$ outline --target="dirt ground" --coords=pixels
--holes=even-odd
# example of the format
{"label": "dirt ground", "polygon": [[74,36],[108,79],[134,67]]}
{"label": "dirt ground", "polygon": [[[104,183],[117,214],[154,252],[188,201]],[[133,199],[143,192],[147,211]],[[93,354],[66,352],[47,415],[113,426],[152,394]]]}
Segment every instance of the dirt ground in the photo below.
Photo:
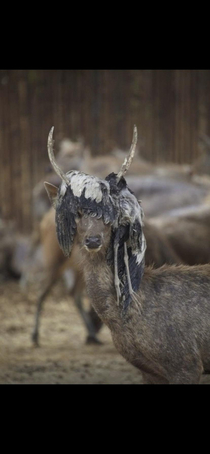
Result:
{"label": "dirt ground", "polygon": [[35,307],[35,295],[30,295],[29,300],[20,290],[18,282],[14,281],[8,281],[0,284],[0,384],[124,384],[141,383],[141,373],[122,358],[117,352],[112,342],[111,336],[107,327],[103,326],[98,337],[104,345],[85,345],[86,331],[72,299],[68,297],[62,289],[62,282],[56,285],[46,300],[41,320],[40,335],[40,348],[33,348],[30,337],[34,321]]}
{"label": "dirt ground", "polygon": [[[104,345],[85,345],[86,331],[72,300],[63,291],[61,282],[56,285],[46,300],[42,316],[40,332],[40,348],[33,348],[30,337],[34,321],[35,307],[35,295],[25,296],[20,290],[18,282],[14,281],[8,281],[0,284],[0,384],[141,384],[142,380],[140,372],[122,358],[117,352],[114,346],[108,329],[104,325],[98,336]],[[202,383],[210,383],[210,376],[203,376]]]}

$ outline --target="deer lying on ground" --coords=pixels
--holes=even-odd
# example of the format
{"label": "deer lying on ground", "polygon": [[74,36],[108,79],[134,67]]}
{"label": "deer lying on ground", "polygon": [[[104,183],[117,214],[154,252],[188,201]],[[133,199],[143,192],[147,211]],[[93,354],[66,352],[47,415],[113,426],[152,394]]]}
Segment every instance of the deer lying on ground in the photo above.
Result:
{"label": "deer lying on ground", "polygon": [[209,295],[210,285],[210,265],[190,266],[164,266],[157,269],[147,268],[144,264],[146,245],[143,229],[143,211],[135,196],[129,189],[124,177],[133,157],[137,140],[137,131],[134,127],[134,137],[128,157],[124,162],[118,174],[111,173],[103,180],[74,170],[64,174],[56,164],[53,153],[52,141],[53,127],[48,138],[48,154],[54,169],[62,179],[59,189],[47,183],[44,184],[56,211],[56,225],[58,241],[65,256],[70,256],[74,244],[79,245],[87,292],[96,311],[101,319],[110,329],[114,344],[122,356],[141,371],[145,383],[199,383],[202,373],[210,368],[210,299]]}
{"label": "deer lying on ground", "polygon": [[204,264],[210,263],[210,208],[209,204],[203,204],[199,206],[191,206],[170,211],[167,215],[150,219],[150,223],[163,231],[169,242],[184,263],[189,265]]}
{"label": "deer lying on ground", "polygon": [[153,175],[146,175],[148,176],[136,177],[127,176],[126,180],[129,187],[134,193],[138,199],[144,200],[144,212],[146,217],[153,217],[162,215],[173,209],[184,207],[191,205],[199,205],[205,202],[205,199],[210,195],[210,186],[194,182],[181,181],[174,179],[164,178]]}

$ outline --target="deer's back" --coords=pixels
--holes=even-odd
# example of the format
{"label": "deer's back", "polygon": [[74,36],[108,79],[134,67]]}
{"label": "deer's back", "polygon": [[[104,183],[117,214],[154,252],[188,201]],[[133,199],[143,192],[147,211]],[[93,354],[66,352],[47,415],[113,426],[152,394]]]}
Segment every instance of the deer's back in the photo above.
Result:
{"label": "deer's back", "polygon": [[123,356],[133,364],[146,372],[152,370],[161,375],[168,374],[173,374],[173,370],[178,370],[186,367],[186,363],[192,364],[195,359],[200,361],[206,369],[210,369],[210,264],[196,267],[176,266],[164,266],[156,270],[146,267],[145,272],[137,298],[137,302],[133,301],[122,321],[122,325],[118,332],[113,333],[113,339],[116,346]]}

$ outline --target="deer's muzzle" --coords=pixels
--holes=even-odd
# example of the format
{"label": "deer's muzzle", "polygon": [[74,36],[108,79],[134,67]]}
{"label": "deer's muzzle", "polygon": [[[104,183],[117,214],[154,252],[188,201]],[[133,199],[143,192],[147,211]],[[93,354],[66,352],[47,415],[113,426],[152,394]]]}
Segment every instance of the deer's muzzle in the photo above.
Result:
{"label": "deer's muzzle", "polygon": [[102,244],[101,238],[98,234],[97,236],[90,236],[85,239],[85,245],[86,249],[90,249],[92,250],[100,248]]}

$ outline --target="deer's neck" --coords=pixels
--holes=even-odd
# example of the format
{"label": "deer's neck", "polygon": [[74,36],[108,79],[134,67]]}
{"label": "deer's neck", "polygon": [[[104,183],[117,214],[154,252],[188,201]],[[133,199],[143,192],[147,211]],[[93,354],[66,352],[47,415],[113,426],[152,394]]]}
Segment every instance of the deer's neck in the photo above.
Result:
{"label": "deer's neck", "polygon": [[86,285],[87,293],[95,310],[103,322],[112,330],[114,324],[119,322],[121,318],[121,310],[117,303],[116,298],[116,292],[114,282],[114,276],[112,268],[106,263],[106,261],[97,257],[96,259],[88,260],[87,264],[83,268]]}

